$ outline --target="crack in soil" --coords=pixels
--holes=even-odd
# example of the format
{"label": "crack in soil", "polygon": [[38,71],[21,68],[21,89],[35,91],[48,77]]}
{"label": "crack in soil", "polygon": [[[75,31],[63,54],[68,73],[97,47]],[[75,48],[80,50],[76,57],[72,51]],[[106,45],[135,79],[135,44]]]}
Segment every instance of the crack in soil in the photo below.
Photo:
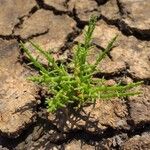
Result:
{"label": "crack in soil", "polygon": [[89,24],[87,23],[89,22],[81,21],[77,14],[77,12],[75,8],[74,7],[72,12],[70,12],[69,16],[73,18],[76,22],[78,28],[80,29],[84,29],[85,25]]}
{"label": "crack in soil", "polygon": [[128,26],[125,22],[119,19],[117,19],[113,20],[109,19],[103,15],[101,15],[102,20],[104,21],[109,25],[113,25],[117,27],[120,32],[121,30],[122,34],[124,34],[126,36],[131,36],[131,35],[135,37],[140,40],[145,41],[150,41],[150,29],[144,30],[142,30]]}
{"label": "crack in soil", "polygon": [[26,42],[27,41],[34,39],[33,38],[41,36],[46,34],[50,31],[49,30],[48,28],[46,31],[39,33],[33,34],[27,38],[25,39],[20,37],[22,41]]}
{"label": "crack in soil", "polygon": [[128,13],[126,9],[125,11],[125,8],[122,3],[118,0],[116,0],[118,8],[119,8],[120,15],[123,16],[128,16]]}
{"label": "crack in soil", "polygon": [[94,0],[97,2],[98,6],[106,4],[108,1],[109,0]]}
{"label": "crack in soil", "polygon": [[[35,6],[32,8],[31,9],[28,14],[25,15],[20,17],[19,19],[18,17],[19,21],[18,23],[14,25],[14,27],[12,31],[12,34],[8,35],[0,35],[0,38],[4,40],[9,40],[16,39],[19,43],[22,39],[23,42],[25,40],[21,38],[20,35],[14,35],[15,30],[18,28],[20,28],[20,26],[24,23],[24,19],[25,17],[29,18],[38,10],[40,9],[36,6]],[[28,40],[29,39],[33,39],[31,38],[38,36],[42,35],[45,33],[40,33],[36,35],[32,35],[34,36],[32,37],[32,36],[27,39]]]}
{"label": "crack in soil", "polygon": [[44,0],[36,0],[37,3],[40,8],[47,10],[54,11],[52,12],[56,15],[68,14],[69,12],[70,11],[65,11],[59,10],[52,6],[48,5],[44,3]]}
{"label": "crack in soil", "polygon": [[16,29],[20,28],[20,27],[24,22],[24,18],[27,17],[27,19],[31,17],[37,10],[39,10],[37,6],[35,6],[32,8],[31,9],[28,14],[23,16],[19,18],[18,17],[19,21],[14,27],[12,31],[12,35],[13,35]]}
{"label": "crack in soil", "polygon": [[126,116],[127,120],[127,122],[131,129],[131,125],[133,124],[133,122],[131,118],[131,113],[130,109],[131,109],[130,103],[128,98],[124,98],[126,107],[127,109],[128,115]]}
{"label": "crack in soil", "polygon": [[4,40],[8,40],[17,39],[17,40],[21,37],[14,35],[0,35],[0,38]]}
{"label": "crack in soil", "polygon": [[[68,13],[69,16],[76,21],[77,27],[82,30],[83,30],[86,25],[88,25],[88,21],[84,21],[79,18],[78,15],[77,11],[74,7],[73,10],[73,11]],[[93,12],[97,9],[94,9],[90,11],[85,11],[88,12]],[[101,16],[97,17],[97,21],[98,21],[102,18],[100,17]]]}
{"label": "crack in soil", "polygon": [[69,52],[72,48],[74,44],[74,40],[81,32],[78,28],[74,28],[73,31],[74,32],[69,33],[66,38],[65,42],[61,48],[60,49],[59,55],[62,55],[68,48]]}

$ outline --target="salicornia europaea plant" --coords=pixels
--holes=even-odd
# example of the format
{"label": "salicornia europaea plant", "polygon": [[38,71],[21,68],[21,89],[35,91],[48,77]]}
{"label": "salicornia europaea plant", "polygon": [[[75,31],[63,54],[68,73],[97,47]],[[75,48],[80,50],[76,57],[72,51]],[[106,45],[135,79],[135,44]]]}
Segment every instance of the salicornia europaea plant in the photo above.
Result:
{"label": "salicornia europaea plant", "polygon": [[73,69],[70,74],[68,71],[68,66],[63,64],[58,64],[50,53],[44,50],[39,46],[30,41],[33,47],[42,55],[46,58],[48,62],[48,66],[44,67],[37,59],[32,56],[30,52],[22,42],[21,46],[25,53],[28,57],[35,67],[39,69],[39,75],[30,77],[30,79],[35,82],[43,86],[46,86],[51,96],[46,98],[47,107],[49,112],[53,112],[62,107],[67,107],[71,103],[75,104],[79,107],[89,102],[93,102],[98,99],[98,100],[105,99],[110,99],[114,97],[123,97],[130,96],[140,93],[138,92],[131,92],[130,89],[141,84],[141,82],[133,83],[126,85],[122,85],[119,83],[111,86],[105,85],[106,81],[103,77],[102,79],[98,78],[93,78],[93,76],[97,71],[97,66],[112,48],[117,36],[114,37],[108,44],[105,50],[99,53],[94,64],[88,63],[87,58],[89,50],[93,47],[92,42],[92,36],[96,23],[96,17],[91,17],[87,30],[84,33],[84,42],[78,44],[75,48],[75,52],[72,60],[71,61],[73,65]]}

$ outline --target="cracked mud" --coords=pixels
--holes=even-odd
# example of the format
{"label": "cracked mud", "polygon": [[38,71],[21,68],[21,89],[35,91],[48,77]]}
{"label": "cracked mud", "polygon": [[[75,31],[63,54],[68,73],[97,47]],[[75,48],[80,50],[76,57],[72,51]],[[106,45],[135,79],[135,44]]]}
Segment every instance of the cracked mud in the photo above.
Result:
{"label": "cracked mud", "polygon": [[[130,0],[10,0],[1,0],[0,3],[0,149],[5,150],[32,150],[43,149],[47,150],[51,149],[62,150],[117,150],[150,150],[150,41],[150,2],[139,0],[134,1]],[[27,40],[32,40],[40,45],[46,50],[51,49],[53,55],[56,60],[61,60],[66,61],[73,52],[72,48],[74,44],[83,39],[83,32],[91,15],[98,15],[98,21],[94,32],[93,43],[96,48],[91,50],[88,60],[91,64],[93,62],[97,53],[105,47],[109,40],[117,34],[120,35],[115,46],[110,53],[102,62],[99,66],[101,70],[100,76],[105,76],[108,80],[108,84],[112,84],[121,80],[126,83],[137,81],[144,81],[144,83],[140,88],[143,94],[121,100],[117,99],[109,101],[98,101],[95,106],[91,105],[85,107],[77,112],[69,108],[56,112],[56,114],[49,114],[43,106],[45,94],[37,85],[27,80],[27,76],[38,73],[32,67],[27,66],[28,60],[19,47],[20,39],[31,49],[31,53],[37,57],[38,55],[31,47]],[[43,65],[47,63],[41,55],[39,59]]]}

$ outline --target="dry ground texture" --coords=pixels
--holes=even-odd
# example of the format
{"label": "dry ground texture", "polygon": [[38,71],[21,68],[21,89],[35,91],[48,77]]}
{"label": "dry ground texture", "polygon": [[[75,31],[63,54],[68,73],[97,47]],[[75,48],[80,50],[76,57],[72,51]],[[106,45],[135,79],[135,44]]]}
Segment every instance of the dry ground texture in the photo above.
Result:
{"label": "dry ground texture", "polygon": [[[51,149],[58,150],[142,150],[150,150],[150,41],[150,0],[0,0],[0,150],[47,150]],[[67,61],[72,52],[71,49],[77,41],[82,40],[82,34],[84,29],[88,22],[89,18],[92,14],[97,15],[98,20],[94,34],[93,43],[97,48],[91,52],[88,60],[92,62],[95,58],[95,56],[99,49],[105,47],[108,42],[114,35],[119,34],[116,46],[103,61],[100,66],[102,71],[100,75],[110,80],[110,83],[121,80],[126,83],[134,81],[144,81],[144,84],[140,87],[142,92],[141,96],[136,96],[121,100],[109,101],[98,101],[95,106],[88,106],[83,108],[77,112],[69,109],[63,111],[59,111],[54,115],[47,113],[44,104],[45,93],[33,83],[26,80],[27,76],[38,73],[33,68],[27,65],[28,61],[18,46],[20,40],[26,43],[30,48],[29,39],[37,43],[47,50],[53,49],[53,56],[58,60]],[[40,62],[45,63],[44,59],[40,57]],[[37,55],[36,51],[32,51],[33,55]]]}

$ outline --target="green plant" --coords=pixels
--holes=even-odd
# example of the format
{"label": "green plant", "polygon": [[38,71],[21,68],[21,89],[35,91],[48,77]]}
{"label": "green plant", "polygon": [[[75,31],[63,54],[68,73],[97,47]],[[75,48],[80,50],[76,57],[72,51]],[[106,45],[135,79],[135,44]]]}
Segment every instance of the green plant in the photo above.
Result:
{"label": "green plant", "polygon": [[46,98],[47,107],[49,112],[53,112],[62,107],[67,107],[71,103],[76,104],[77,108],[89,102],[93,102],[97,99],[110,99],[114,97],[122,97],[131,96],[140,93],[138,92],[133,92],[129,90],[141,84],[141,82],[133,83],[126,85],[122,85],[119,83],[115,85],[111,86],[105,85],[106,81],[103,77],[102,79],[98,78],[94,78],[93,76],[97,71],[97,66],[100,62],[107,54],[112,48],[117,36],[114,37],[108,44],[108,45],[104,51],[99,53],[95,62],[93,65],[87,62],[87,58],[88,52],[92,47],[91,40],[92,42],[92,35],[95,27],[96,21],[96,17],[92,17],[89,22],[88,27],[84,34],[84,42],[80,43],[76,46],[74,56],[72,60],[73,65],[73,69],[69,74],[68,69],[69,69],[67,65],[57,63],[49,52],[45,51],[37,45],[30,41],[30,42],[34,48],[46,58],[48,62],[48,66],[44,67],[37,59],[32,56],[30,52],[21,41],[21,46],[24,51],[35,67],[39,69],[39,76],[33,76],[29,79],[42,85],[47,87],[49,92],[51,96]]}

